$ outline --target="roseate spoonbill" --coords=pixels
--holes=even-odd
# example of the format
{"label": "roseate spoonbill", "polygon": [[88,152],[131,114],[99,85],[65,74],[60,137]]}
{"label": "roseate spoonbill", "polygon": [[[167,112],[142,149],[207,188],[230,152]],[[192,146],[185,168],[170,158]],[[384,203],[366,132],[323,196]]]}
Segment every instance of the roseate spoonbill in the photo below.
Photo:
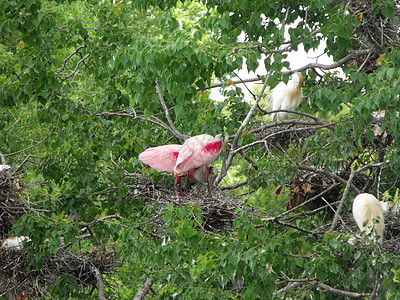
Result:
{"label": "roseate spoonbill", "polygon": [[378,200],[373,195],[366,193],[362,193],[357,196],[353,201],[352,210],[353,216],[361,232],[364,232],[366,236],[370,234],[374,238],[379,235],[378,241],[379,243],[383,243],[384,229],[385,229],[383,211],[381,206]]}
{"label": "roseate spoonbill", "polygon": [[[302,94],[299,87],[302,83],[303,79],[302,73],[296,72],[290,77],[290,79],[287,84],[281,82],[267,95],[266,100],[272,103],[272,110],[294,110],[298,107],[300,103],[302,98]],[[270,117],[271,122],[277,122],[286,118],[288,114],[287,112],[279,112],[275,113],[272,113]]]}
{"label": "roseate spoonbill", "polygon": [[[225,135],[219,133],[216,137],[206,134],[202,134],[190,138],[185,141],[179,153],[175,166],[173,170],[176,175],[180,175],[184,174],[190,170],[197,168],[203,165],[207,165],[211,163],[216,160],[222,149],[225,149],[227,142]],[[211,196],[211,190],[210,183],[207,179],[210,198]],[[206,178],[208,178],[208,168],[206,168]]]}
{"label": "roseate spoonbill", "polygon": [[[183,145],[172,144],[170,145],[165,145],[146,149],[145,151],[139,154],[139,159],[145,164],[156,170],[163,172],[174,173],[174,168],[180,151]],[[218,169],[213,167],[207,167],[204,165],[198,166],[200,167],[189,169],[185,174],[176,174],[175,183],[175,188],[177,196],[181,195],[183,198],[183,193],[180,184],[180,177],[186,177],[195,179],[200,182],[204,182],[207,178],[207,174],[210,174],[210,177],[215,179],[218,174]]]}

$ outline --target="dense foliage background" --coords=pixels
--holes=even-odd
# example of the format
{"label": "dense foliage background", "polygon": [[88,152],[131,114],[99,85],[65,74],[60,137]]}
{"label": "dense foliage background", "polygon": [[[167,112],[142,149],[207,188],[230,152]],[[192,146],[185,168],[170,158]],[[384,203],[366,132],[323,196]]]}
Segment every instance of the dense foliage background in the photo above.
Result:
{"label": "dense foliage background", "polygon": [[[363,296],[400,299],[398,244],[394,229],[381,247],[366,243],[349,244],[347,240],[356,229],[350,215],[351,201],[359,192],[369,192],[382,199],[397,199],[399,187],[400,145],[399,93],[400,89],[399,1],[246,1],[88,1],[4,0],[0,2],[0,146],[2,162],[11,166],[12,185],[26,209],[14,219],[2,213],[2,237],[28,235],[29,269],[50,266],[42,259],[56,256],[64,245],[83,260],[87,253],[98,253],[97,260],[109,252],[117,253],[118,266],[93,278],[94,287],[75,280],[76,274],[65,274],[49,285],[44,281],[23,283],[36,289],[36,298],[99,298],[132,299],[142,285],[148,298],[209,299],[222,298],[266,299],[281,298],[332,299]],[[204,230],[202,208],[189,202],[175,202],[171,176],[144,169],[137,157],[147,147],[171,143],[182,143],[185,137],[205,133],[213,135],[225,132],[230,138],[225,165],[220,158],[215,164],[220,170],[216,199],[241,202],[249,209],[237,209],[228,229]],[[292,119],[272,124],[262,99],[264,94],[294,71],[303,72],[303,102]],[[316,49],[334,58],[331,65],[312,63],[293,70],[286,56],[302,46],[306,51]],[[173,193],[160,193],[172,203],[160,210],[144,190],[155,192],[160,181]],[[236,74],[243,67],[255,72],[261,62],[266,72],[247,80],[248,98],[244,101],[245,88]],[[2,288],[7,292],[7,266],[1,265]],[[163,221],[163,232],[154,233],[154,216]],[[210,100],[210,92],[216,89],[222,94],[222,101]],[[153,191],[142,185],[144,178],[155,186]],[[316,199],[317,204],[297,206],[310,199]],[[326,203],[334,203],[335,215]],[[340,66],[342,74],[331,70]]]}

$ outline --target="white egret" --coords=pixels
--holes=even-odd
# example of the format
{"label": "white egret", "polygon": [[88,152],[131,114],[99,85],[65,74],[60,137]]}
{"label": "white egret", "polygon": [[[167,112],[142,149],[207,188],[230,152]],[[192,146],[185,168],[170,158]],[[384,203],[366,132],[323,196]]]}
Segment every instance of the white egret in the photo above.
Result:
{"label": "white egret", "polygon": [[375,239],[379,236],[378,240],[379,244],[383,242],[384,230],[385,229],[384,220],[383,210],[379,201],[373,195],[366,193],[362,193],[357,196],[353,201],[352,210],[353,216],[361,232],[364,232],[367,236],[369,235]]}
{"label": "white egret", "polygon": [[[272,103],[272,110],[290,110],[294,111],[298,107],[300,103],[302,98],[302,94],[299,87],[302,83],[303,79],[302,73],[296,72],[290,77],[290,79],[287,84],[281,82],[267,95],[266,100]],[[286,118],[288,114],[287,112],[278,112],[271,114],[270,119],[273,122],[277,122]]]}

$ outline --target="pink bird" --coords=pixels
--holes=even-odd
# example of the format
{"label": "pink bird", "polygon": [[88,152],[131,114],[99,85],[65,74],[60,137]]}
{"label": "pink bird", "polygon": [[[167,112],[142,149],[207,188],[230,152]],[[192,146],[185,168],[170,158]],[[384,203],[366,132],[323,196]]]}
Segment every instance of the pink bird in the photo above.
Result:
{"label": "pink bird", "polygon": [[[221,151],[225,146],[227,141],[224,135],[220,134],[215,137],[207,134],[202,134],[190,138],[185,141],[180,150],[177,159],[175,166],[173,170],[175,175],[181,176],[190,170],[197,168],[203,165],[207,165],[211,163],[216,160]],[[208,178],[209,172],[208,168],[206,168],[206,178]],[[210,184],[208,181],[209,192],[211,197],[211,191]]]}
{"label": "pink bird", "polygon": [[[173,169],[174,169],[179,153],[179,152],[183,146],[181,145],[172,144],[170,145],[165,145],[146,149],[145,151],[139,154],[139,159],[145,164],[156,170],[170,173],[174,173]],[[200,182],[204,182],[208,176],[206,174],[210,173],[215,178],[218,174],[218,169],[212,167],[208,168],[204,165],[198,166],[200,167],[190,169],[186,173],[182,174],[176,174],[175,183],[175,190],[178,197],[179,197],[179,192],[183,198],[183,193],[180,184],[180,177],[186,177],[195,179]]]}

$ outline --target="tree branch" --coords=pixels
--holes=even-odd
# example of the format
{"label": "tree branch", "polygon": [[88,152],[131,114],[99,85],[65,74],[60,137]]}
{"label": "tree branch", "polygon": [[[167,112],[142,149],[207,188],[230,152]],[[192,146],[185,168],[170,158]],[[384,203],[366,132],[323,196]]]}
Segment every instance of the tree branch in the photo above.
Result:
{"label": "tree branch", "polygon": [[[319,69],[328,70],[340,67],[352,59],[356,58],[356,57],[365,55],[373,51],[369,49],[365,49],[361,50],[350,50],[348,55],[334,63],[329,65],[325,64],[317,63],[310,63],[299,68],[280,72],[283,75],[289,75],[295,72],[301,72],[308,69]],[[256,77],[231,81],[233,85],[244,83],[252,82],[261,81],[261,76],[259,75]],[[197,88],[198,92],[200,90],[204,91],[205,90],[224,86],[226,82],[217,83],[207,86],[202,89]]]}
{"label": "tree branch", "polygon": [[164,100],[164,96],[163,96],[159,83],[161,82],[158,80],[155,81],[156,85],[156,89],[162,106],[167,120],[171,129],[171,132],[178,138],[184,140],[186,140],[189,136],[183,134],[178,131],[175,126],[170,116],[169,111]]}
{"label": "tree branch", "polygon": [[149,278],[147,278],[145,282],[146,283],[143,283],[135,295],[134,300],[140,300],[145,299],[146,294],[148,293],[150,289],[153,282],[153,279]]}
{"label": "tree branch", "polygon": [[316,285],[326,291],[336,295],[347,297],[358,298],[368,297],[372,294],[366,293],[361,293],[351,292],[334,288],[331,287],[321,282],[318,282]]}
{"label": "tree branch", "polygon": [[33,145],[29,147],[12,153],[7,154],[3,155],[6,157],[11,156],[16,154],[21,153],[28,150],[33,148],[39,145],[45,141],[50,135],[54,129],[56,127],[52,127],[51,129],[44,138],[34,145]]}
{"label": "tree branch", "polygon": [[106,300],[105,294],[104,283],[102,277],[102,275],[98,268],[97,269],[94,265],[90,264],[90,268],[95,275],[96,279],[98,283],[98,299],[101,300]]}
{"label": "tree branch", "polygon": [[245,127],[246,127],[252,116],[257,107],[260,100],[261,99],[265,89],[266,89],[269,79],[273,71],[269,71],[266,76],[265,81],[261,90],[257,97],[256,101],[253,105],[245,118],[237,131],[233,139],[231,150],[229,153],[226,163],[225,167],[224,164],[221,170],[215,181],[217,185],[218,184],[226,174],[228,170],[232,163],[233,158],[236,152],[234,152],[238,144],[238,142],[239,138]]}
{"label": "tree branch", "polygon": [[338,207],[335,213],[334,219],[329,230],[329,231],[333,231],[340,217],[340,215],[344,202],[347,197],[348,192],[352,183],[353,178],[356,173],[351,165],[351,172],[344,191]]}
{"label": "tree branch", "polygon": [[[347,185],[347,181],[344,179],[335,174],[331,173],[321,169],[317,169],[313,167],[299,164],[297,165],[299,169],[309,171],[317,174],[319,173],[327,176],[332,178],[345,185],[346,186]],[[360,192],[359,190],[354,184],[350,183],[350,187],[355,193],[359,194]]]}

